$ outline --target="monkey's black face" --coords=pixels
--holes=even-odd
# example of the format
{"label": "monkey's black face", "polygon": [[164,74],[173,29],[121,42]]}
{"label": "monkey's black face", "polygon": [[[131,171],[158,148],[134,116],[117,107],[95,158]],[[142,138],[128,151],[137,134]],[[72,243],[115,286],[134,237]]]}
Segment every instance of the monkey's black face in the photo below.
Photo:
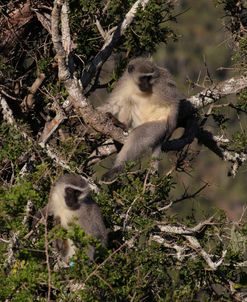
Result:
{"label": "monkey's black face", "polygon": [[155,81],[159,76],[159,72],[158,68],[155,67],[153,63],[144,61],[140,65],[140,62],[133,62],[133,64],[129,64],[128,67],[128,73],[132,76],[133,80],[138,86],[141,92],[148,93],[152,93],[152,91],[153,85]]}
{"label": "monkey's black face", "polygon": [[152,76],[148,75],[143,75],[145,76],[140,76],[139,79],[139,84],[138,82],[139,89],[143,92],[152,92],[152,85],[151,80],[152,82]]}
{"label": "monkey's black face", "polygon": [[[66,188],[65,189],[65,202],[67,206],[68,207],[72,210],[76,210],[80,208],[81,198],[81,197],[83,193],[80,191],[73,188],[68,187]],[[86,198],[86,193],[85,196]]]}

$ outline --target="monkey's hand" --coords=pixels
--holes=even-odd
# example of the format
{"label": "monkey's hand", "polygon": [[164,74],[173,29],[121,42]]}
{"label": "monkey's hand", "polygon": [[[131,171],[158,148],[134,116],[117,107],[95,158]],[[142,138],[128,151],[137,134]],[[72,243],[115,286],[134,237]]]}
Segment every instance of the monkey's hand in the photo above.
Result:
{"label": "monkey's hand", "polygon": [[100,183],[106,184],[110,184],[116,181],[118,175],[123,169],[123,167],[121,166],[116,166],[118,167],[114,167],[103,175],[100,181]]}
{"label": "monkey's hand", "polygon": [[109,112],[104,113],[106,114],[108,118],[112,120],[113,124],[117,127],[120,127],[122,129],[124,129],[122,130],[126,132],[128,131],[128,127],[117,119],[116,117]]}

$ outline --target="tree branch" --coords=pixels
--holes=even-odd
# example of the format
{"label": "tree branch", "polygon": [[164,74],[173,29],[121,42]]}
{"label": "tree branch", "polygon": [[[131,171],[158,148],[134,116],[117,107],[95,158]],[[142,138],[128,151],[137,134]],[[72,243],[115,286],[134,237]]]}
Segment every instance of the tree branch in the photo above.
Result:
{"label": "tree branch", "polygon": [[195,108],[199,109],[204,107],[210,104],[214,103],[223,97],[232,94],[236,94],[240,92],[242,90],[247,87],[247,75],[243,75],[238,77],[234,77],[219,83],[218,84],[211,87],[202,91],[196,95],[189,98],[188,99]]}

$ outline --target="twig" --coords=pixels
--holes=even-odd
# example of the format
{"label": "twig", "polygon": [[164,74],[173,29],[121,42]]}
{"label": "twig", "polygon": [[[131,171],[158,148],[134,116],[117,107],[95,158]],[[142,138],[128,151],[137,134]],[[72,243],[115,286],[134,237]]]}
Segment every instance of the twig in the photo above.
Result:
{"label": "twig", "polygon": [[191,252],[189,255],[186,255],[185,253],[188,249],[188,248],[184,246],[180,246],[175,243],[168,243],[165,239],[158,235],[152,235],[151,237],[150,235],[150,240],[151,240],[163,245],[165,247],[170,249],[174,249],[176,252],[176,256],[177,260],[181,261],[181,262],[187,257],[191,256]]}
{"label": "twig", "polygon": [[40,137],[39,142],[40,145],[44,146],[48,140],[51,136],[65,119],[67,118],[62,109],[61,109],[59,110],[58,110],[55,117],[50,121],[46,122],[44,129]]}
{"label": "twig", "polygon": [[216,262],[213,262],[209,255],[201,246],[199,242],[195,237],[186,235],[185,237],[190,244],[193,249],[198,253],[201,254],[201,255],[208,265],[212,270],[216,270],[222,263],[224,259],[227,252],[227,250],[223,250],[221,258]]}
{"label": "twig", "polygon": [[99,21],[96,16],[96,20],[95,23],[98,30],[104,40],[105,40],[106,36],[106,34]]}
{"label": "twig", "polygon": [[23,106],[26,110],[32,108],[34,103],[34,96],[37,91],[42,84],[45,78],[45,74],[44,73],[40,73],[32,85],[28,90],[29,90],[29,94],[24,98],[23,102]]}
{"label": "twig", "polygon": [[133,201],[127,211],[125,217],[123,224],[123,230],[127,229],[126,228],[127,222],[128,222],[129,214],[132,208],[135,203],[139,198],[139,196],[137,196]]}
{"label": "twig", "polygon": [[51,19],[49,14],[43,13],[45,14],[42,14],[36,10],[34,10],[37,18],[42,25],[47,31],[50,35],[51,33],[51,23],[50,19]]}
{"label": "twig", "polygon": [[186,190],[183,195],[175,200],[171,202],[173,203],[171,204],[173,204],[177,203],[186,199],[190,199],[194,198],[202,191],[208,186],[208,183],[205,184],[200,188],[194,192],[190,194],[186,193],[188,192]]}

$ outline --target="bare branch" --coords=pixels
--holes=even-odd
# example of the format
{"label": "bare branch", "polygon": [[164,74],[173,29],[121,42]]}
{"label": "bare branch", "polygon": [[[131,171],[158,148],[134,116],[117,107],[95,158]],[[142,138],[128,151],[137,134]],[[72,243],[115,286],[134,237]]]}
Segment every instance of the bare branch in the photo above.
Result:
{"label": "bare branch", "polygon": [[62,44],[65,51],[67,55],[68,56],[71,50],[72,43],[71,39],[69,23],[69,7],[68,2],[69,1],[65,0],[61,11],[61,22],[62,40]]}
{"label": "bare branch", "polygon": [[157,242],[157,243],[161,244],[165,247],[170,249],[174,249],[176,252],[175,256],[177,259],[178,260],[182,262],[185,258],[186,257],[191,256],[191,252],[189,255],[186,255],[185,253],[188,249],[188,248],[184,246],[180,246],[175,243],[168,243],[165,239],[158,235],[152,235],[151,237],[150,235],[150,240],[153,241]]}
{"label": "bare branch", "polygon": [[193,249],[198,253],[201,255],[208,265],[212,270],[216,270],[222,263],[224,259],[227,252],[225,249],[222,253],[222,254],[221,258],[216,262],[213,262],[211,258],[207,252],[202,248],[199,242],[196,238],[192,236],[188,236],[186,235],[185,237],[190,244]]}
{"label": "bare branch", "polygon": [[159,228],[161,232],[164,232],[169,234],[186,235],[192,235],[198,233],[200,233],[206,226],[214,224],[212,222],[212,220],[214,216],[213,216],[208,219],[202,222],[201,222],[193,228],[188,228],[184,226],[173,226],[165,224],[160,223],[157,223],[157,227]]}
{"label": "bare branch", "polygon": [[231,78],[222,82],[221,82],[215,86],[209,88],[202,91],[196,95],[189,98],[188,99],[192,104],[195,108],[199,109],[204,107],[217,101],[221,98],[228,95],[232,94],[236,94],[240,92],[242,90],[247,87],[247,77],[246,75],[242,75],[242,76]]}
{"label": "bare branch", "polygon": [[97,163],[98,162],[104,158],[107,157],[112,154],[116,152],[116,148],[114,144],[112,139],[108,139],[108,140],[104,142],[105,143],[98,147],[97,148],[91,155],[90,155],[88,160],[87,165],[90,166]]}
{"label": "bare branch", "polygon": [[51,33],[51,20],[50,22],[51,17],[50,15],[45,13],[46,14],[41,14],[41,13],[35,10],[35,13],[37,18],[42,25],[47,31],[50,35]]}
{"label": "bare branch", "polygon": [[40,145],[44,150],[49,157],[59,166],[60,166],[64,169],[68,171],[71,171],[71,169],[69,165],[63,160],[57,156],[50,146],[47,143],[46,145],[40,144]]}
{"label": "bare branch", "polygon": [[34,101],[34,96],[37,91],[42,84],[45,78],[45,74],[44,73],[40,73],[32,85],[28,90],[29,90],[29,94],[24,98],[23,102],[23,106],[25,109],[29,109],[33,107]]}
{"label": "bare branch", "polygon": [[58,101],[54,100],[53,105],[53,107],[56,113],[56,115],[51,121],[47,121],[45,125],[44,129],[40,137],[39,142],[41,146],[45,145],[45,144],[51,136],[56,130],[60,125],[67,117],[64,112],[63,110],[57,102]]}
{"label": "bare branch", "polygon": [[15,124],[15,120],[14,119],[12,110],[11,110],[6,101],[4,97],[2,96],[0,96],[0,105],[1,103],[3,117],[6,122],[11,125],[14,125]]}

